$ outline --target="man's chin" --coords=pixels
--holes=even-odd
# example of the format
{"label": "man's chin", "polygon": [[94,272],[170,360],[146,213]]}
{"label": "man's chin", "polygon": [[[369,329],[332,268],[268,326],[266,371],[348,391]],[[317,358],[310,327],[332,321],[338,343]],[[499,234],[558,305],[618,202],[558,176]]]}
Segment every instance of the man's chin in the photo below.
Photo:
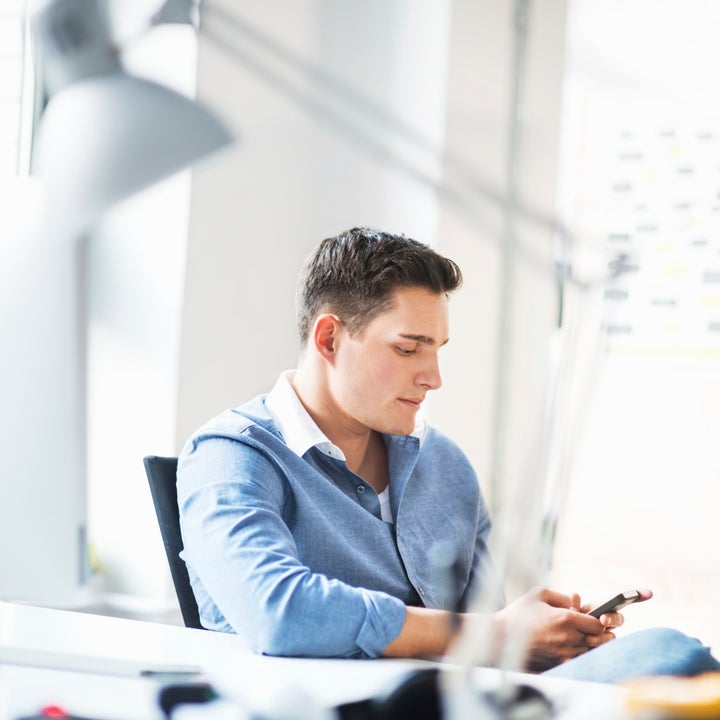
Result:
{"label": "man's chin", "polygon": [[415,422],[409,423],[397,424],[393,426],[387,426],[377,429],[380,433],[388,435],[399,436],[406,436],[412,434],[416,426]]}

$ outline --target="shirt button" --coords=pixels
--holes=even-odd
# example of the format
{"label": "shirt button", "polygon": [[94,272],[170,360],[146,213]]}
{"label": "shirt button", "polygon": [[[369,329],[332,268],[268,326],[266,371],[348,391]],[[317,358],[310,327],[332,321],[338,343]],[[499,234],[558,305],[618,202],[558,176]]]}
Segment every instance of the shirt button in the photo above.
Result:
{"label": "shirt button", "polygon": [[424,590],[421,586],[419,589],[418,587],[418,592],[420,596],[424,596]]}
{"label": "shirt button", "polygon": [[363,485],[358,485],[356,489],[358,494],[364,494],[366,490],[366,487]]}

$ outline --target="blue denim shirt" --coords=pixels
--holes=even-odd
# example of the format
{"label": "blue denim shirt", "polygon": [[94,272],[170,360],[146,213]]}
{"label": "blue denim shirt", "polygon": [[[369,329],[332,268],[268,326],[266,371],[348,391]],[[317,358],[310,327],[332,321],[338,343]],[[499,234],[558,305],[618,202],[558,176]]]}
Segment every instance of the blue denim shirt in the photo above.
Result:
{"label": "blue denim shirt", "polygon": [[[388,451],[390,503],[394,524],[381,520],[379,499],[373,488],[348,469],[340,450],[331,445],[305,412],[287,380],[281,378],[295,399],[297,409],[315,428],[315,442],[309,447],[289,447],[262,394],[238,409],[228,410],[206,424],[189,439],[180,456],[178,471],[178,498],[185,558],[204,627],[240,634],[254,651],[274,655],[334,657],[377,657],[399,633],[404,622],[406,604],[461,609],[477,583],[495,583],[487,547],[490,521],[474,472],[461,450],[437,431],[428,428],[423,436],[384,436]],[[451,592],[428,558],[432,547],[439,542],[450,543],[458,559],[458,588]],[[498,604],[503,594],[497,589]]]}

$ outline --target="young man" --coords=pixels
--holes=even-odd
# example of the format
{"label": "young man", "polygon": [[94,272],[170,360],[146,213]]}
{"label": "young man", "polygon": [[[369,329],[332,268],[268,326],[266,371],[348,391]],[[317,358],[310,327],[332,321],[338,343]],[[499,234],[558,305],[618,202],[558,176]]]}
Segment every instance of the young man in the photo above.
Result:
{"label": "young man", "polygon": [[[377,231],[357,228],[323,241],[307,261],[298,289],[298,326],[302,350],[297,370],[283,374],[270,392],[213,419],[191,437],[181,454],[178,471],[178,495],[186,562],[205,627],[240,634],[254,651],[276,655],[337,657],[438,656],[446,652],[470,599],[479,588],[497,600],[490,624],[500,641],[522,621],[528,637],[526,668],[538,671],[554,668],[565,676],[612,681],[631,674],[654,672],[692,673],[720,667],[698,643],[676,632],[640,633],[608,645],[623,617],[616,612],[596,619],[580,608],[580,598],[537,588],[505,607],[487,548],[490,520],[474,471],[458,446],[417,419],[418,412],[429,391],[440,388],[439,353],[449,339],[448,296],[463,282],[458,265],[417,241]],[[430,561],[435,545],[451,548],[455,560],[452,584]],[[661,658],[658,642],[673,652]],[[633,651],[644,646],[645,661]]]}

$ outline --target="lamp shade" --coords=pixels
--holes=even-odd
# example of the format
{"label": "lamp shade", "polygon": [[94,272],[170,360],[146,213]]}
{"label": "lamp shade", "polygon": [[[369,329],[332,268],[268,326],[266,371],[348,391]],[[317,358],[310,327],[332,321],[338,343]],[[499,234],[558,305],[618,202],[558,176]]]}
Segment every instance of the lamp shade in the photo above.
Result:
{"label": "lamp shade", "polygon": [[41,119],[34,156],[34,168],[43,179],[56,217],[61,217],[70,226],[85,227],[113,205],[159,180],[180,170],[229,143],[232,136],[205,108],[182,95],[156,83],[118,71],[110,74],[90,77],[66,87],[52,97]]}
{"label": "lamp shade", "polygon": [[39,50],[50,100],[40,119],[33,155],[33,169],[43,178],[51,206],[49,214],[67,230],[83,229],[113,205],[229,143],[231,137],[222,124],[206,109],[195,101],[160,84],[128,74],[122,67],[111,37],[104,5],[100,0],[36,0],[31,22]]}

